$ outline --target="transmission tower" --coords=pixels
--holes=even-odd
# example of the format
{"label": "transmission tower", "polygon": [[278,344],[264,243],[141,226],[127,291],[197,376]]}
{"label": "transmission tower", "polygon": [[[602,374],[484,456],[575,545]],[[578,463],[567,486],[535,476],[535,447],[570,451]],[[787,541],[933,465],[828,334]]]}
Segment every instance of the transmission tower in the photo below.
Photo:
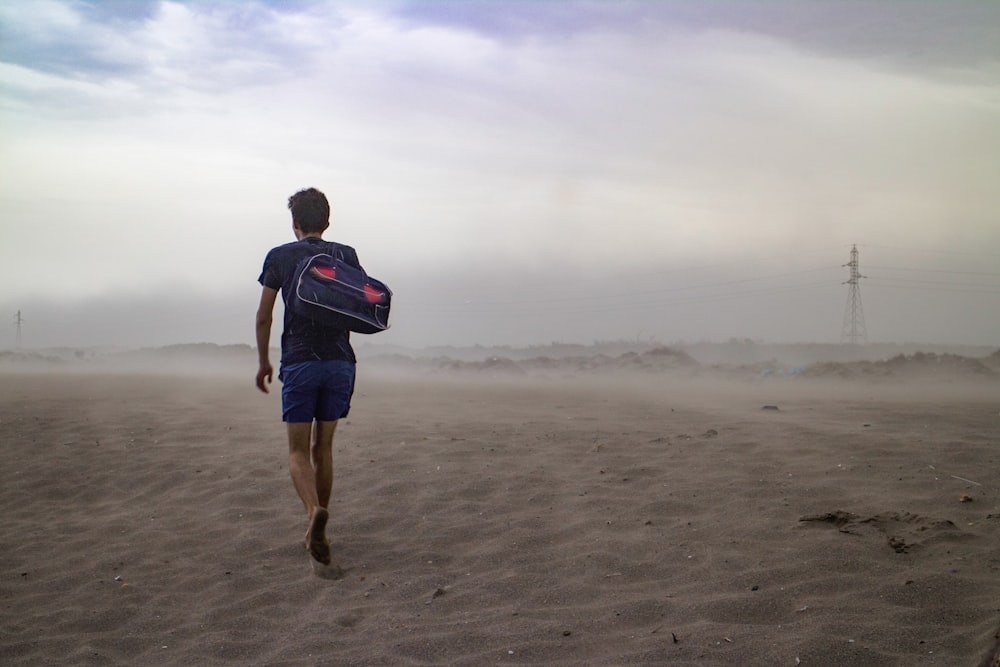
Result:
{"label": "transmission tower", "polygon": [[859,284],[860,279],[865,278],[859,271],[858,251],[856,245],[853,245],[850,255],[850,262],[842,266],[849,267],[850,271],[849,280],[842,284],[849,285],[847,301],[841,333],[841,342],[855,344],[867,342],[867,337]]}
{"label": "transmission tower", "polygon": [[22,324],[24,321],[21,314],[21,310],[18,310],[15,317],[16,331],[16,348],[20,348],[22,340]]}

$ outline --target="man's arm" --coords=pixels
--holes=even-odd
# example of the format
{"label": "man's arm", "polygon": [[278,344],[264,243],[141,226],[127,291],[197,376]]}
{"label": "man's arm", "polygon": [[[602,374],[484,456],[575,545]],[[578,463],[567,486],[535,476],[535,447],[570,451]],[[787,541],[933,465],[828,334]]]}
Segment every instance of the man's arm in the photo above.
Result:
{"label": "man's arm", "polygon": [[256,341],[258,354],[259,366],[256,378],[256,385],[263,393],[268,393],[267,385],[272,382],[273,370],[269,358],[269,346],[273,309],[277,296],[278,290],[263,286],[259,305],[256,316]]}

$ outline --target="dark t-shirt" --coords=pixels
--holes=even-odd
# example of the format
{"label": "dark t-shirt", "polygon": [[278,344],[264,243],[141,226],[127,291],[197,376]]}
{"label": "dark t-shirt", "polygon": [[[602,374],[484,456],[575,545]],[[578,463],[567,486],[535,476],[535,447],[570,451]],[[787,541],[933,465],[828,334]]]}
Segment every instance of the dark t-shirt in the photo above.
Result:
{"label": "dark t-shirt", "polygon": [[356,358],[350,343],[348,330],[336,329],[316,323],[309,319],[292,312],[287,307],[288,297],[293,285],[295,270],[302,259],[320,253],[329,253],[335,248],[340,249],[344,262],[361,268],[355,249],[348,246],[310,237],[274,248],[267,253],[258,282],[265,287],[280,290],[285,304],[283,328],[281,339],[281,363],[286,364],[318,360],[339,360],[355,362]]}

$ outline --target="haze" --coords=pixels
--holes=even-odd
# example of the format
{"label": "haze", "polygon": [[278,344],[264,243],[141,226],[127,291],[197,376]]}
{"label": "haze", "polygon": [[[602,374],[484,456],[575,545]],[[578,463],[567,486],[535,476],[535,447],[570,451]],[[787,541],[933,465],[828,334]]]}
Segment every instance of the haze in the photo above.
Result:
{"label": "haze", "polygon": [[393,327],[376,341],[409,346],[648,340],[838,341],[844,319],[850,247],[859,248],[864,317],[870,341],[1000,345],[1000,4],[981,2],[336,2],[38,2],[0,4],[0,348],[14,347],[16,312],[21,311],[24,347],[252,342],[260,263],[269,248],[293,239],[285,200],[296,190],[314,185],[327,193],[334,210],[329,237],[355,246],[366,268],[394,288]]}

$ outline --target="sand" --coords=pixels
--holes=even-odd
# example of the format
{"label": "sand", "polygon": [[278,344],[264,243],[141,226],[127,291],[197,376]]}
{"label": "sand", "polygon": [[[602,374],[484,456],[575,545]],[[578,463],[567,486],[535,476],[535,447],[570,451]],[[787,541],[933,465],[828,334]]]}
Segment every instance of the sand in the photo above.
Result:
{"label": "sand", "polygon": [[352,413],[338,428],[329,534],[342,577],[315,569],[302,543],[307,519],[288,478],[278,396],[258,394],[247,376],[8,374],[0,376],[0,440],[4,454],[0,485],[0,663],[7,665],[859,665],[980,665],[992,654],[1000,616],[1000,394],[997,383],[870,383],[793,378],[721,383],[673,377],[474,380],[442,376],[388,377],[362,370]]}

